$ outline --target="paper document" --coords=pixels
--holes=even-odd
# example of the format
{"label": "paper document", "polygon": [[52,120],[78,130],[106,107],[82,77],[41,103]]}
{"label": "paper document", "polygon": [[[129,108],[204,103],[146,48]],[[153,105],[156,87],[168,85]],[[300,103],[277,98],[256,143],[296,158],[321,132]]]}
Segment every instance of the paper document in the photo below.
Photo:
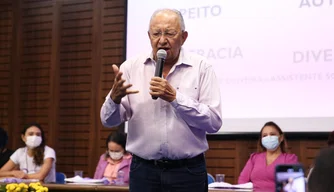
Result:
{"label": "paper document", "polygon": [[251,189],[252,191],[253,187],[253,183],[250,182],[242,184],[237,184],[233,185],[229,183],[223,182],[215,182],[208,185],[209,188],[220,188],[237,189]]}
{"label": "paper document", "polygon": [[79,176],[77,176],[70,178],[66,178],[65,180],[66,182],[79,183],[103,183],[108,180],[106,178],[100,179],[99,179],[83,178]]}

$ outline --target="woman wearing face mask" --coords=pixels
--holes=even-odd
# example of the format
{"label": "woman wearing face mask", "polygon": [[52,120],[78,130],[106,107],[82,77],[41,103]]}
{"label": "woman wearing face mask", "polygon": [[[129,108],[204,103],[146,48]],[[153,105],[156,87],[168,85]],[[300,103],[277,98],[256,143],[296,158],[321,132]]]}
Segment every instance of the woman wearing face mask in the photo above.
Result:
{"label": "woman wearing face mask", "polygon": [[258,152],[251,155],[240,175],[238,181],[239,184],[250,182],[254,183],[253,184],[254,190],[258,190],[275,191],[275,169],[276,165],[283,164],[298,164],[298,157],[294,154],[290,154],[286,152],[287,144],[282,131],[276,123],[272,122],[267,122],[261,130],[259,139],[258,144]]}
{"label": "woman wearing face mask", "polygon": [[99,161],[94,175],[94,179],[99,179],[106,178],[112,183],[116,182],[117,176],[120,171],[122,171],[124,175],[124,177],[123,181],[128,184],[129,178],[129,174],[130,166],[132,158],[131,154],[127,153],[125,149],[126,141],[126,136],[122,133],[114,132],[109,135],[106,141],[106,153],[102,154]]}
{"label": "woman wearing face mask", "polygon": [[[26,146],[18,149],[14,152],[7,163],[1,168],[0,173],[0,177],[11,177],[29,179],[37,179],[41,181],[48,182],[55,182],[55,166],[56,158],[55,151],[51,148],[45,145],[44,132],[39,124],[34,124],[29,125],[25,127],[21,134],[21,139],[25,142]],[[18,168],[19,170],[15,169]]]}

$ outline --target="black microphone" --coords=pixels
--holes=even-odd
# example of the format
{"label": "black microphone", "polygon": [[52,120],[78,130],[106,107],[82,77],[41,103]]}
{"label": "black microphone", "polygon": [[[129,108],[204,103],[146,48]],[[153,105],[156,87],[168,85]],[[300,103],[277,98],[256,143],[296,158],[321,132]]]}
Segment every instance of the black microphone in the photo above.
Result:
{"label": "black microphone", "polygon": [[[163,68],[165,61],[165,60],[167,56],[167,52],[165,50],[161,49],[160,48],[157,52],[157,59],[155,71],[155,76],[158,77],[162,77]],[[159,97],[153,96],[152,95],[152,99],[156,100]]]}

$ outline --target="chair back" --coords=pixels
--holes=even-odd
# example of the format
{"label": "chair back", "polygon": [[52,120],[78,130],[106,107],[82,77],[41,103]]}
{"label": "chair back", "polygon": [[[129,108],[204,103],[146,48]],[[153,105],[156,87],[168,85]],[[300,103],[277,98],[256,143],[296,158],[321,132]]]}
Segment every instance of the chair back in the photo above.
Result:
{"label": "chair back", "polygon": [[56,172],[56,183],[59,184],[65,184],[65,180],[66,176],[64,173],[60,172]]}
{"label": "chair back", "polygon": [[215,181],[214,177],[210,174],[208,172],[207,176],[208,174],[208,184],[212,183],[216,182]]}

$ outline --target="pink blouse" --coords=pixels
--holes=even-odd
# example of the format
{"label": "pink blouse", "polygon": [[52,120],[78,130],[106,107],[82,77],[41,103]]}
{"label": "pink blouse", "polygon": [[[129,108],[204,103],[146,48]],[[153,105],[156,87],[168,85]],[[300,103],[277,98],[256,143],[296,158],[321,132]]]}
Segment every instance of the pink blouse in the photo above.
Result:
{"label": "pink blouse", "polygon": [[254,183],[253,184],[254,190],[262,190],[275,191],[275,169],[276,165],[283,164],[297,164],[298,162],[298,157],[294,154],[283,153],[276,158],[270,165],[267,165],[266,160],[266,152],[261,152],[263,153],[253,153],[250,157],[240,175],[238,181],[239,184],[250,182]]}
{"label": "pink blouse", "polygon": [[108,164],[104,172],[103,176],[106,177],[111,183],[111,181],[116,179],[117,177],[118,171],[121,161],[120,161],[116,163],[113,161],[108,157],[107,159],[108,163]]}

